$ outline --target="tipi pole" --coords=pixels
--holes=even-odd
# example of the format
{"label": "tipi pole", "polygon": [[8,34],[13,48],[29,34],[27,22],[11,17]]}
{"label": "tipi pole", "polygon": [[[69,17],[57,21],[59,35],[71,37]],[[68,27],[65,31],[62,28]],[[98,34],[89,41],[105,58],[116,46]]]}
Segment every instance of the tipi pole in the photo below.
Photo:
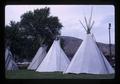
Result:
{"label": "tipi pole", "polygon": [[109,52],[111,58],[111,35],[110,35],[111,23],[109,23],[109,29],[108,27],[109,31]]}

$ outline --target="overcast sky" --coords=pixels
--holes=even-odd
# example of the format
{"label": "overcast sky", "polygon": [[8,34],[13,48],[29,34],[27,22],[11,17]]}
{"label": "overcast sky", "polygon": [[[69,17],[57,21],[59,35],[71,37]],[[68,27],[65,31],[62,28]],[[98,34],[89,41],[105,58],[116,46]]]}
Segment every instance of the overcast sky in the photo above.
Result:
{"label": "overcast sky", "polygon": [[93,8],[93,15],[92,20],[96,21],[95,22],[91,31],[94,35],[96,39],[97,42],[107,43],[109,42],[108,35],[109,35],[108,30],[108,23],[111,23],[111,37],[112,43],[115,43],[115,15],[114,17],[115,13],[114,6],[112,5],[7,5],[5,8],[5,25],[8,25],[11,20],[16,21],[20,21],[20,16],[24,13],[28,11],[32,11],[38,8],[50,7],[50,15],[54,16],[58,16],[58,17],[60,21],[64,27],[62,27],[61,34],[63,36],[70,36],[82,39],[86,38],[85,37],[86,33],[84,29],[80,23],[79,20],[80,20],[85,24],[84,20],[84,16],[86,16],[88,19],[90,16],[92,6]]}

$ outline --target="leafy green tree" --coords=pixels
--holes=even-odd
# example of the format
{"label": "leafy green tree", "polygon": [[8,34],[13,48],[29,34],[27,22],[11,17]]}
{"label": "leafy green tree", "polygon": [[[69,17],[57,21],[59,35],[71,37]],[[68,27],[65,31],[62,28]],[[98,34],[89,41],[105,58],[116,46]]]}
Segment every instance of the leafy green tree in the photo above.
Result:
{"label": "leafy green tree", "polygon": [[21,24],[22,28],[24,28],[25,33],[27,36],[31,36],[32,38],[36,39],[37,42],[41,44],[40,45],[44,44],[48,44],[52,42],[50,41],[54,41],[52,40],[55,39],[56,36],[60,34],[59,32],[62,26],[60,22],[59,21],[58,17],[56,17],[50,16],[50,11],[49,11],[50,9],[46,7],[45,8],[39,9],[34,10],[33,12],[29,11],[30,12],[24,13],[21,17]]}
{"label": "leafy green tree", "polygon": [[44,44],[48,45],[48,49],[57,35],[60,35],[60,29],[62,28],[62,24],[59,21],[58,17],[56,17],[50,16],[50,9],[46,7],[45,8],[39,9],[34,10],[33,12],[31,11],[24,13],[21,17],[21,27],[23,28],[24,32],[25,33],[27,37],[32,37],[34,42],[33,43],[33,49],[35,49],[39,46],[43,45]]}
{"label": "leafy green tree", "polygon": [[21,42],[20,39],[21,41],[20,36],[21,36],[20,33],[19,28],[18,30],[19,26],[19,22],[15,23],[17,22],[11,21],[10,24],[10,26],[7,25],[5,28],[5,44],[6,46],[10,46],[11,52],[16,54],[20,54],[18,55],[22,54],[19,52],[21,48],[20,43]]}
{"label": "leafy green tree", "polygon": [[48,50],[51,45],[53,41],[56,37],[58,35],[60,35],[60,29],[62,28],[62,24],[59,21],[58,17],[50,16],[50,9],[46,7],[41,9],[36,9],[32,12],[33,11],[29,11],[25,13],[21,16],[21,18],[20,22],[17,22],[11,21],[9,27],[8,24],[5,28],[6,41],[7,40],[9,41],[10,45],[14,52],[14,53],[18,55],[21,59],[30,57],[32,58],[35,54],[39,47],[44,44],[48,46]]}

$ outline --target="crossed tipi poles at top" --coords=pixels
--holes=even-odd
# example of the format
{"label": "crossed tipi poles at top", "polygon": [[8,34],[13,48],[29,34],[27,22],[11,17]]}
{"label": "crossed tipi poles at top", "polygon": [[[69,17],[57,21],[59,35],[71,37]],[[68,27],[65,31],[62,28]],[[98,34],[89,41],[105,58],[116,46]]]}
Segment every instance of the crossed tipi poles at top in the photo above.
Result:
{"label": "crossed tipi poles at top", "polygon": [[81,21],[80,19],[80,22],[81,24],[87,33],[88,34],[90,34],[90,32],[95,22],[93,20],[92,22],[92,17],[93,7],[91,10],[91,14],[89,19],[88,21],[84,15],[84,17],[86,25],[86,27]]}

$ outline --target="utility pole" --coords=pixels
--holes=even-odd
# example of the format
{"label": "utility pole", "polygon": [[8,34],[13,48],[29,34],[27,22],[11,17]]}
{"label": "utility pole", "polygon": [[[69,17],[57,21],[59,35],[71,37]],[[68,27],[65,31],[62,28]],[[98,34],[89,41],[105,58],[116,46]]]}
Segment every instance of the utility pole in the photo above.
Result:
{"label": "utility pole", "polygon": [[109,29],[108,27],[109,31],[109,54],[111,58],[111,35],[110,35],[111,23],[109,23]]}

